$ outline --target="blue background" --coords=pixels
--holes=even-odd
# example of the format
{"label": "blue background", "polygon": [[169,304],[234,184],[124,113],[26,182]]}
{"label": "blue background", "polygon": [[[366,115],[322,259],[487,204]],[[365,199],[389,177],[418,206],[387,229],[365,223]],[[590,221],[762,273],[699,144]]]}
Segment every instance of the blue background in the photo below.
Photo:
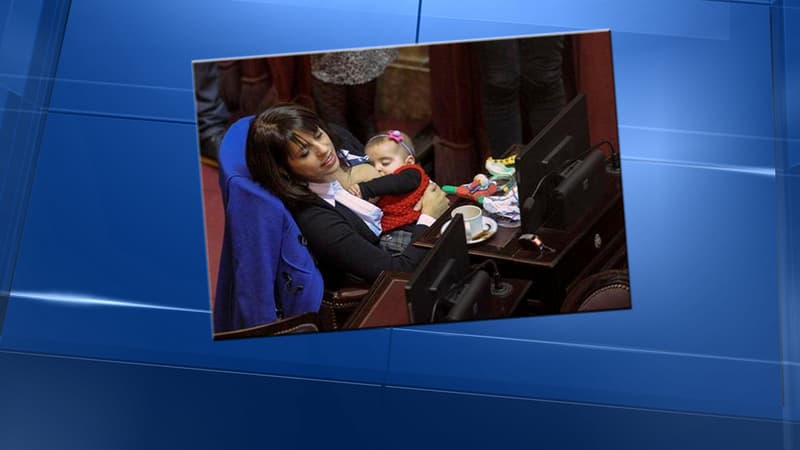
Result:
{"label": "blue background", "polygon": [[[800,101],[800,1],[598,0],[465,0],[319,1],[201,0],[118,2],[99,0],[8,0],[0,3],[0,205],[0,268],[0,448],[217,448],[221,445],[336,446],[363,448],[457,447],[467,448],[800,448]],[[598,29],[611,29],[633,306],[623,311],[212,343],[191,65],[193,60]]]}

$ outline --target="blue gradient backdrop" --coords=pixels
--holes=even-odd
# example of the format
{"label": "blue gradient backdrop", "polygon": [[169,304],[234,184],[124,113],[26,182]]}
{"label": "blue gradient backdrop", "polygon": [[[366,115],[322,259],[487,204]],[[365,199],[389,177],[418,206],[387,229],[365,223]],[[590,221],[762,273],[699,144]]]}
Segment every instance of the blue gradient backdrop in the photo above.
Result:
{"label": "blue gradient backdrop", "polygon": [[[228,0],[111,2],[100,0],[8,0],[0,4],[0,199],[5,213],[0,218],[0,334],[0,448],[212,448],[240,446],[394,448],[800,448],[800,274],[800,57],[800,1],[606,0],[495,0],[290,1]],[[611,29],[633,302],[628,311],[212,343],[191,69],[191,60],[588,30]]]}

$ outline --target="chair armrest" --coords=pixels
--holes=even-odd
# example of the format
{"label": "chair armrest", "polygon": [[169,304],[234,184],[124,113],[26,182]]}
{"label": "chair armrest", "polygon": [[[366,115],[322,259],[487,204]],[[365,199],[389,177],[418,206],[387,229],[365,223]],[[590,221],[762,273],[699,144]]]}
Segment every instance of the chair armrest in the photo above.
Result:
{"label": "chair armrest", "polygon": [[319,331],[318,318],[317,313],[310,312],[282,319],[265,324],[255,326],[241,329],[214,333],[214,340],[219,340],[241,338],[307,333]]}
{"label": "chair armrest", "polygon": [[320,329],[324,331],[336,330],[341,329],[343,325],[365,297],[369,291],[369,287],[361,286],[355,286],[351,287],[345,287],[335,291],[329,290],[325,290],[319,312],[319,321]]}
{"label": "chair armrest", "polygon": [[329,301],[337,301],[341,302],[356,301],[360,301],[366,295],[369,290],[369,287],[346,287],[336,291],[325,291],[326,296]]}

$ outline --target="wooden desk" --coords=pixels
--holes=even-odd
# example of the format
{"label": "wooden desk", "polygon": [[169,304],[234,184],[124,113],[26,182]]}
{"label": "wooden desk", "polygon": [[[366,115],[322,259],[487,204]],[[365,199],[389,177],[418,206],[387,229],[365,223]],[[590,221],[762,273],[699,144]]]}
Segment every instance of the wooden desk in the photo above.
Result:
{"label": "wooden desk", "polygon": [[[479,260],[490,258],[497,262],[504,277],[522,278],[535,281],[535,290],[532,294],[547,304],[544,313],[557,312],[570,284],[598,271],[625,265],[626,251],[623,205],[618,176],[610,176],[606,193],[596,207],[589,211],[568,230],[561,230],[542,227],[536,232],[540,239],[556,251],[543,253],[522,248],[517,240],[520,229],[499,227],[496,234],[484,242],[470,246],[469,254]],[[471,202],[459,198],[420,238],[414,245],[429,248],[433,247],[440,234],[441,228],[450,218],[450,211],[456,207]]]}
{"label": "wooden desk", "polygon": [[[354,329],[378,327],[412,325],[409,316],[405,293],[405,288],[412,274],[396,272],[383,272],[376,281],[365,298],[344,325],[342,329]],[[512,286],[511,293],[501,297],[495,295],[488,299],[478,299],[478,320],[510,317],[515,313],[533,282],[517,279],[503,279]]]}

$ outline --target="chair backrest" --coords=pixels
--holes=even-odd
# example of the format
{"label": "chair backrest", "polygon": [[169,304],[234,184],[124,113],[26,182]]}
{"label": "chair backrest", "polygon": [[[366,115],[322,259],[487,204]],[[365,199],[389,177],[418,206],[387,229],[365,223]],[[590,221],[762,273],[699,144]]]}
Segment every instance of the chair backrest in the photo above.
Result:
{"label": "chair backrest", "polygon": [[245,161],[245,143],[252,115],[236,121],[226,133],[220,145],[219,160],[219,178],[225,213],[225,227],[214,307],[214,332],[252,327],[299,314],[318,311],[323,293],[322,277],[304,243],[305,242],[296,223],[281,201],[274,195],[252,180]]}
{"label": "chair backrest", "polygon": [[627,270],[607,270],[590,276],[580,281],[568,292],[561,309],[562,313],[568,312],[593,311],[619,309],[627,309],[631,307],[630,286]]}

